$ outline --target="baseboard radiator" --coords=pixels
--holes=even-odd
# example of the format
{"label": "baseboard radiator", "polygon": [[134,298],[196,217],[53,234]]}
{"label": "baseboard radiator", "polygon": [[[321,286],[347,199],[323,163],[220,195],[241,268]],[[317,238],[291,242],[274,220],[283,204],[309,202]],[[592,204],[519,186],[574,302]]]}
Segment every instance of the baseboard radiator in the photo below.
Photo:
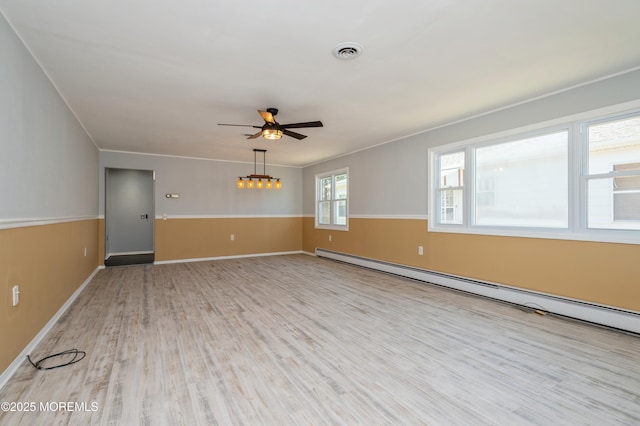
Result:
{"label": "baseboard radiator", "polygon": [[317,247],[315,251],[316,256],[335,260],[405,277],[499,300],[545,312],[564,316],[634,333],[640,334],[640,312],[631,311],[557,296],[503,285],[475,280],[466,278],[412,267],[323,249]]}

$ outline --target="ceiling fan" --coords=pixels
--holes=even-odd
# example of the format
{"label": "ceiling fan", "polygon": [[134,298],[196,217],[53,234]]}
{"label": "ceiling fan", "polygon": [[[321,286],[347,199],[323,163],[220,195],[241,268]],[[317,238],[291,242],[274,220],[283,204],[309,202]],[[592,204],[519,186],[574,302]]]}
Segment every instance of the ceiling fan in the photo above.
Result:
{"label": "ceiling fan", "polygon": [[323,127],[322,121],[305,122],[286,124],[279,124],[274,118],[278,112],[278,108],[267,108],[266,111],[258,110],[258,112],[266,123],[262,126],[252,125],[228,124],[218,123],[218,125],[260,128],[262,130],[250,136],[246,139],[254,139],[260,136],[272,140],[277,140],[281,138],[283,134],[299,140],[306,138],[308,136],[288,130],[292,128],[300,128]]}

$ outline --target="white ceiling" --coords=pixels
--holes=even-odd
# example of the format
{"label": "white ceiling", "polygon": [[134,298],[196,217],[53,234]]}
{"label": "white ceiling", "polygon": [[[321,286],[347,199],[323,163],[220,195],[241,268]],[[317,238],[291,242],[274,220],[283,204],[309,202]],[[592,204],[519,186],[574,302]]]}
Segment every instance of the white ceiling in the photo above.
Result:
{"label": "white ceiling", "polygon": [[[302,166],[385,142],[640,66],[640,0],[396,0],[324,1],[196,0],[0,0],[0,10],[35,56],[99,148],[238,161],[252,161],[252,148],[268,148],[268,163]],[[279,108],[279,123],[322,120],[325,128],[293,129],[309,136],[301,142],[285,136],[281,141],[247,140],[241,135],[256,129],[217,126],[217,123],[264,124],[256,109]],[[346,62],[331,55],[335,45],[352,40],[365,47],[362,56]]]}

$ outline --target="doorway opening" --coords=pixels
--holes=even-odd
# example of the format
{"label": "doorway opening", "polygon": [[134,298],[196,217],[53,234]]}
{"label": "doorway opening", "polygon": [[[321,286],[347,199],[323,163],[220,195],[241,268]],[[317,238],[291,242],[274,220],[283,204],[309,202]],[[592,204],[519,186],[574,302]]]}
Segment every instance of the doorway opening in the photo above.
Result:
{"label": "doorway opening", "polygon": [[154,248],[155,188],[155,172],[151,170],[139,170],[112,168],[105,168],[105,266],[116,266],[136,264],[153,263],[155,256]]}

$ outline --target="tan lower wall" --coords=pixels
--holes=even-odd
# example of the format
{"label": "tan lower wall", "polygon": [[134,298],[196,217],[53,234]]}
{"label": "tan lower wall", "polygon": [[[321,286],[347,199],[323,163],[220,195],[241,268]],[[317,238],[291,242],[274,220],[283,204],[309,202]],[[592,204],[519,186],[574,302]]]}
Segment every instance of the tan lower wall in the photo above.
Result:
{"label": "tan lower wall", "polygon": [[[0,373],[6,369],[96,268],[97,249],[96,220],[84,220],[48,225],[33,226],[0,230]],[[15,284],[20,286],[20,302],[16,307],[12,307],[12,288]],[[83,255],[86,246],[87,256]]]}
{"label": "tan lower wall", "polygon": [[[390,219],[349,219],[349,231],[332,231],[315,229],[313,217],[304,217],[303,222],[303,250],[313,252],[317,247],[344,253],[472,278],[636,311],[640,311],[640,265],[640,245],[558,240],[441,233],[428,233],[426,220]],[[424,246],[424,255],[418,255],[418,245]]]}
{"label": "tan lower wall", "polygon": [[[161,261],[207,258],[212,257],[295,251],[302,251],[302,220],[299,216],[289,218],[208,218],[155,220],[155,261]],[[98,248],[97,253],[99,265],[104,265],[104,219],[99,219],[98,224]],[[234,234],[234,241],[230,239],[230,234]]]}
{"label": "tan lower wall", "polygon": [[[155,220],[155,261],[162,261],[266,253],[297,251],[302,250],[302,224],[301,217],[279,218],[216,218]],[[230,239],[230,234],[234,234],[234,241]]]}

